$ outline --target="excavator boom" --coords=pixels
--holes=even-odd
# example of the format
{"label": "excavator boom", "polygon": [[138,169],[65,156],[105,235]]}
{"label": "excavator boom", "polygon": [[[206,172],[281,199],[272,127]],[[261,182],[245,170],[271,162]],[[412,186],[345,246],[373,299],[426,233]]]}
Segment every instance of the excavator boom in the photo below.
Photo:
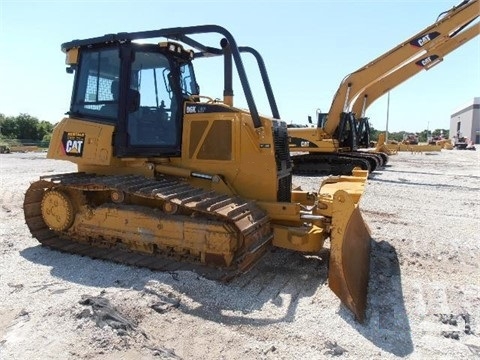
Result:
{"label": "excavator boom", "polygon": [[[424,68],[428,69],[435,65],[446,55],[478,33],[478,26],[465,30],[480,14],[479,0],[465,0],[455,7],[442,13],[435,22],[387,52],[345,77],[337,90],[328,113],[321,114],[316,128],[294,127],[289,128],[289,146],[294,164],[294,172],[298,174],[346,174],[355,166],[371,172],[384,165],[388,160],[387,153],[358,151],[359,147],[369,144],[369,129],[367,119],[357,118],[368,105],[390,88],[399,84]],[[355,111],[351,110],[355,104]],[[364,101],[368,98],[368,104]]]}
{"label": "excavator boom", "polygon": [[437,47],[429,50],[424,54],[419,57],[411,59],[411,61],[380,79],[363,90],[361,94],[354,100],[351,110],[354,114],[360,114],[361,118],[365,117],[366,109],[370,106],[380,97],[400,84],[424,70],[429,70],[443,61],[444,57],[469,41],[480,33],[480,23],[476,23],[468,28],[452,36],[446,38],[444,42]]}
{"label": "excavator boom", "polygon": [[337,128],[344,112],[348,112],[350,102],[358,97],[363,90],[383,77],[390,72],[400,67],[412,58],[416,57],[420,53],[433,49],[444,42],[453,32],[462,27],[467,25],[476,19],[480,13],[479,0],[471,0],[469,1],[464,1],[456,7],[446,13],[442,18],[392,49],[344,78],[334,97],[324,129],[326,133],[333,134]]}

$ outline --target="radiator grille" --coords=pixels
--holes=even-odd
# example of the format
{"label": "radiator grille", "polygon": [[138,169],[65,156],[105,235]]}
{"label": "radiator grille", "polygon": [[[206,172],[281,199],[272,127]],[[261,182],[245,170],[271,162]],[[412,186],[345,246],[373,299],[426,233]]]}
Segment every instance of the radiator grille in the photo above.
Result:
{"label": "radiator grille", "polygon": [[277,193],[277,201],[287,202],[291,201],[292,166],[288,144],[288,135],[286,123],[279,121],[274,121],[273,125],[273,129],[275,152],[277,171],[278,186]]}

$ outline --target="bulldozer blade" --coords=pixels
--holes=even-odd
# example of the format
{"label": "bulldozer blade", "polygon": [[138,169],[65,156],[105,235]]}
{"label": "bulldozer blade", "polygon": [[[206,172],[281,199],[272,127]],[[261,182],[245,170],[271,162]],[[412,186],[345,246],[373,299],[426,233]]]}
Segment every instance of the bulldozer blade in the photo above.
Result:
{"label": "bulldozer blade", "polygon": [[369,276],[371,241],[370,231],[363,219],[359,208],[348,193],[342,190],[338,190],[334,195],[332,214],[332,228],[330,238],[331,246],[330,253],[328,283],[331,289],[350,310],[355,314],[356,318],[359,322],[364,322],[365,316]]}

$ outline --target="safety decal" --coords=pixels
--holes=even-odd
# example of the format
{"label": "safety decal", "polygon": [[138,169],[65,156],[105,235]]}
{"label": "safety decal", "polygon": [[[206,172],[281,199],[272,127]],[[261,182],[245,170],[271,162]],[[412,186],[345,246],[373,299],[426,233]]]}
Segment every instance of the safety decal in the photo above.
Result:
{"label": "safety decal", "polygon": [[64,132],[62,140],[63,147],[66,155],[70,156],[74,156],[81,157],[83,153],[85,138],[85,133],[75,132]]}
{"label": "safety decal", "polygon": [[421,36],[410,41],[410,44],[416,47],[422,47],[428,43],[433,40],[440,35],[440,33],[435,31],[424,35],[421,35]]}
{"label": "safety decal", "polygon": [[439,56],[434,54],[435,55],[428,56],[424,58],[423,58],[416,62],[416,65],[428,68],[434,65],[439,58]]}
{"label": "safety decal", "polygon": [[318,147],[318,145],[307,140],[301,138],[293,137],[289,137],[289,147]]}

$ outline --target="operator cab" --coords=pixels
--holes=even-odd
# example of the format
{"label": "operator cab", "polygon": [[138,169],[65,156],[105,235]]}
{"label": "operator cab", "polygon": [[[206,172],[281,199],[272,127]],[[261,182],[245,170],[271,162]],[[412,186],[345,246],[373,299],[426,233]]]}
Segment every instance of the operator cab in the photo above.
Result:
{"label": "operator cab", "polygon": [[317,121],[317,127],[323,129],[327,120],[328,116],[328,113],[322,113],[320,109],[317,109],[316,113]]}
{"label": "operator cab", "polygon": [[79,118],[85,118],[90,121],[115,125],[114,147],[116,156],[180,156],[182,133],[182,112],[184,100],[199,94],[199,88],[196,82],[192,64],[193,52],[184,50],[181,45],[171,42],[157,44],[141,44],[133,42],[120,42],[109,44],[104,43],[82,48],[78,55],[78,61],[72,66],[75,71],[75,81],[69,115]]}

